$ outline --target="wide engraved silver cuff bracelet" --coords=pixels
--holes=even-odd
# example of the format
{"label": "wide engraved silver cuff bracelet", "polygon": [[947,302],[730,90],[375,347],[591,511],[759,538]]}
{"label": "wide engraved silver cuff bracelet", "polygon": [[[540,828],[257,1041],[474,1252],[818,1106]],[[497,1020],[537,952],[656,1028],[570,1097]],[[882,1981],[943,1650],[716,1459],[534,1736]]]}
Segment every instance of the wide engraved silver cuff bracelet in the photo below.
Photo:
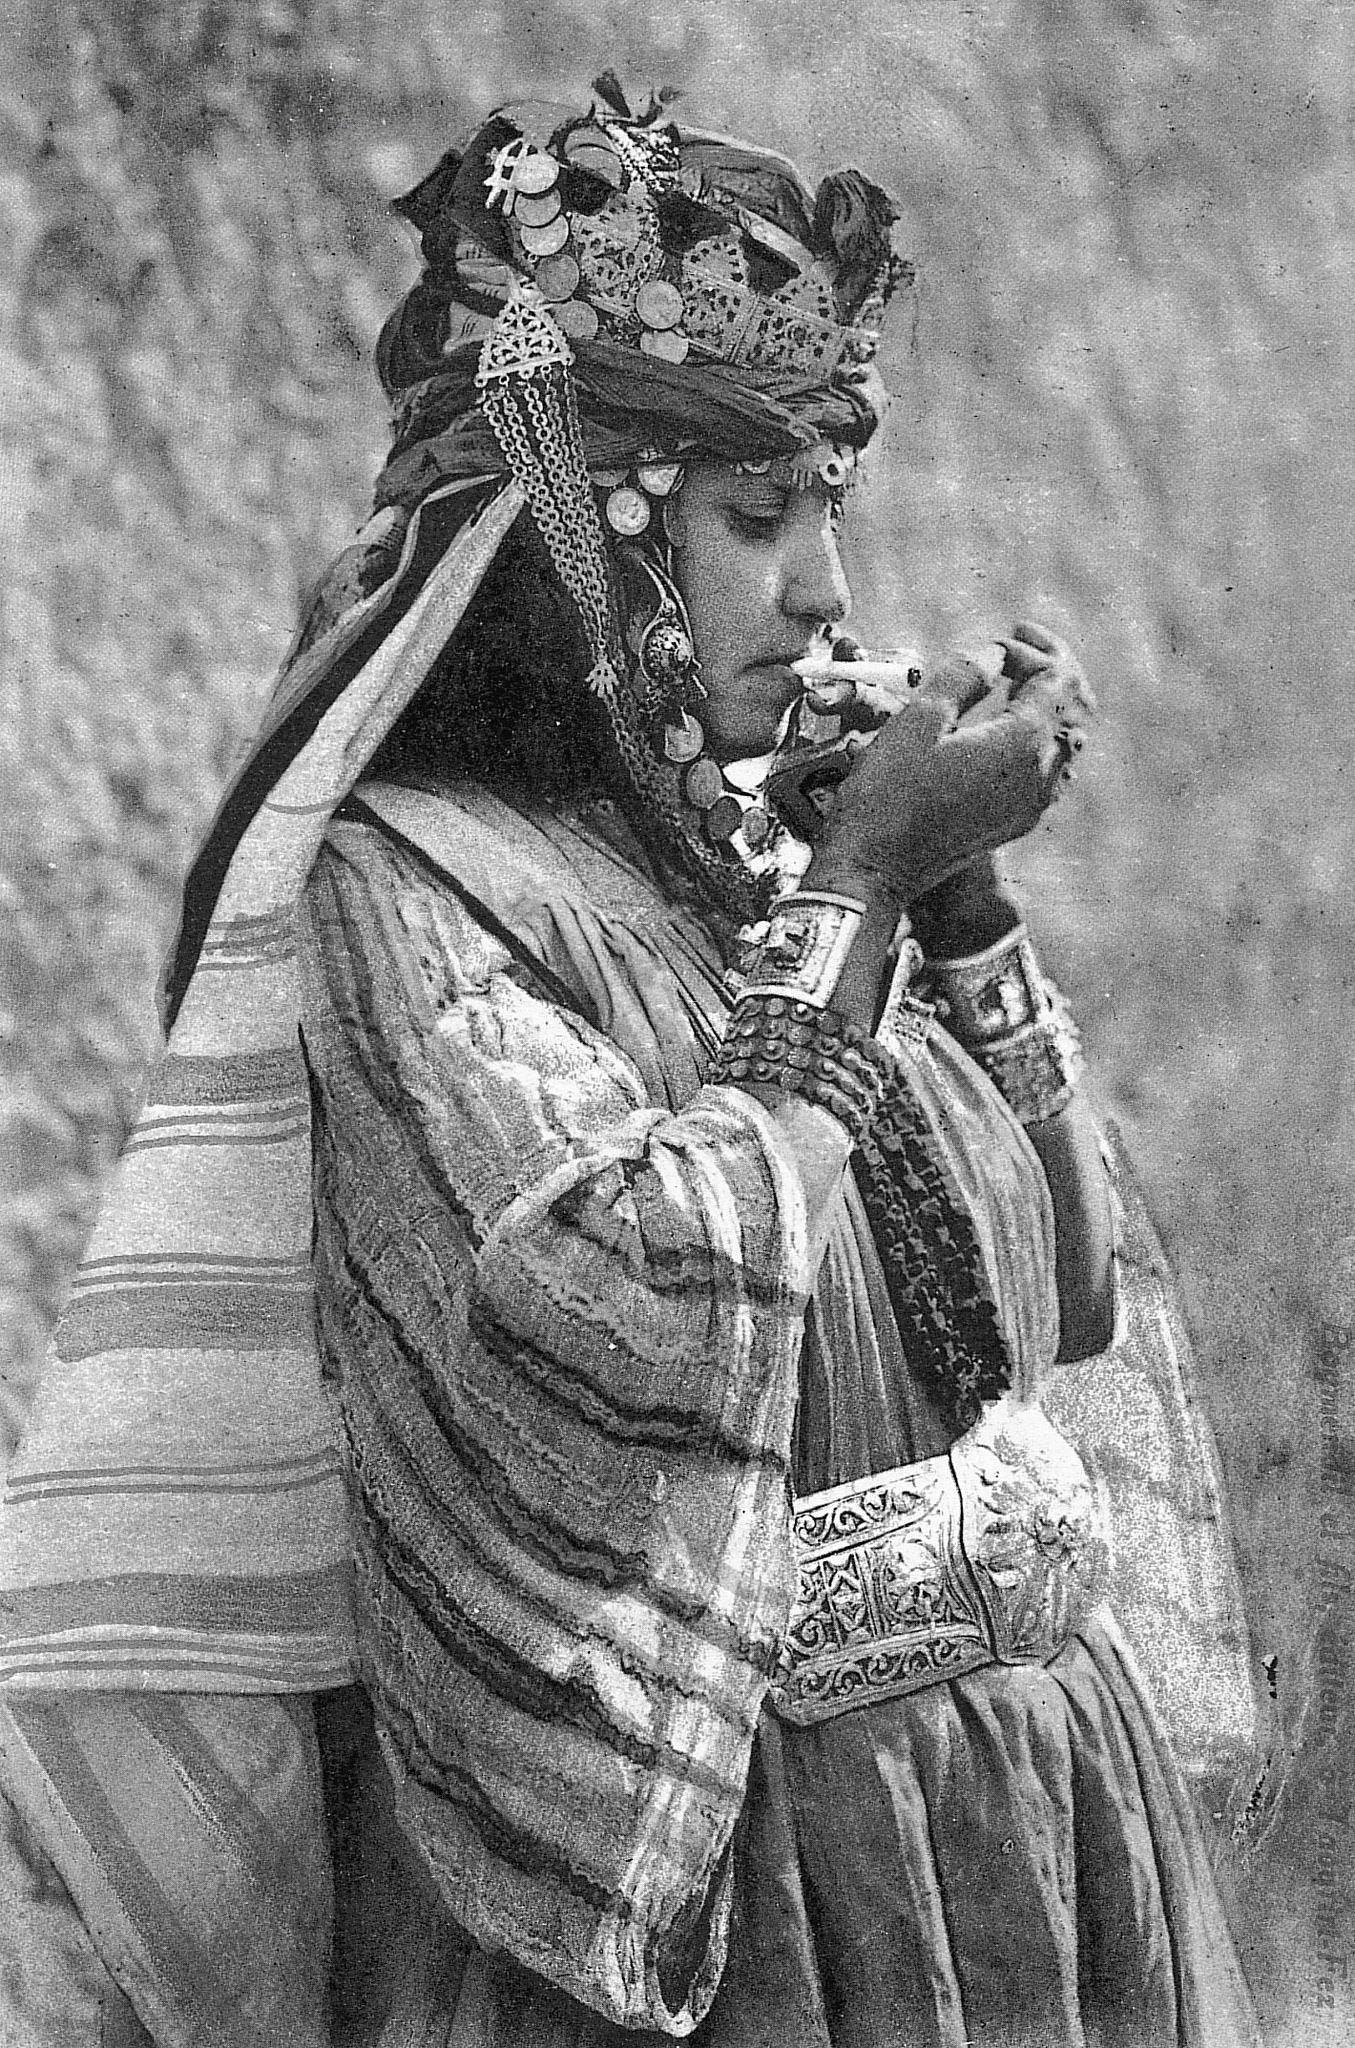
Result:
{"label": "wide engraved silver cuff bracelet", "polygon": [[794,1510],[798,1590],[782,1660],[771,1688],[771,1703],[782,1719],[805,1726],[991,1664],[1045,1664],[1058,1654],[1079,1618],[1105,1584],[1109,1559],[1104,1522],[1086,1470],[1077,1455],[1036,1407],[1005,1397],[946,1453],[801,1499]]}

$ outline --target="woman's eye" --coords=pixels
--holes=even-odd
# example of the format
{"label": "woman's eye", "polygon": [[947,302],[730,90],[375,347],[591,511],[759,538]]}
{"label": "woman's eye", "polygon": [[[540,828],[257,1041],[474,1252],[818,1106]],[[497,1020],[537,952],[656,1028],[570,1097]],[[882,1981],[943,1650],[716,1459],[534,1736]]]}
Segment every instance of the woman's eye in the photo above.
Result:
{"label": "woman's eye", "polygon": [[729,515],[731,529],[739,537],[756,540],[772,540],[779,534],[782,521],[779,512],[758,513],[732,508]]}

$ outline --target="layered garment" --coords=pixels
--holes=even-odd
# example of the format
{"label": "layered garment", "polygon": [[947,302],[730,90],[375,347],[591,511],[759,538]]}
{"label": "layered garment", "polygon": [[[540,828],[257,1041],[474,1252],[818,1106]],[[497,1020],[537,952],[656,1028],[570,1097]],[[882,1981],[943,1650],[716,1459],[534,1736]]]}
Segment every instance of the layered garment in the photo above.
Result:
{"label": "layered garment", "polygon": [[[901,1342],[880,1257],[849,1173],[814,1273],[796,1172],[773,1120],[741,1091],[702,1085],[729,1004],[718,950],[697,919],[667,902],[617,814],[521,812],[478,789],[371,793],[379,808],[455,878],[369,823],[339,820],[311,881],[305,1032],[316,1114],[316,1265],[322,1353],[340,1399],[357,1536],[359,1650],[404,1827],[438,1884],[408,1878],[426,2006],[409,2038],[560,2045],[627,2038],[597,2013],[641,1983],[652,2019],[721,2048],[860,2043],[1251,2043],[1255,2027],[1178,1770],[1114,1621],[1094,1611],[1051,1663],[986,1667],[909,1692],[868,1686],[850,1711],[801,1727],[759,1707],[789,1603],[788,1487],[802,1497],[944,1454],[959,1432],[944,1384],[924,1384]],[[1017,1404],[1034,1402],[1058,1347],[1051,1210],[1038,1160],[999,1095],[943,1031],[903,1053],[912,1087],[972,1217],[1015,1367]]]}

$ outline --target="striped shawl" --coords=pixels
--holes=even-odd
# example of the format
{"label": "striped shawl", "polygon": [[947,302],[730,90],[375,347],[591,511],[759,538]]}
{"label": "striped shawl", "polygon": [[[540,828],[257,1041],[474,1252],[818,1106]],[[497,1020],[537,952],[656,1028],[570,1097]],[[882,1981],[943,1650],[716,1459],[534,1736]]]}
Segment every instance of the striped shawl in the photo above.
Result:
{"label": "striped shawl", "polygon": [[[275,781],[235,850],[202,944],[198,965],[103,1205],[0,1500],[0,1690],[135,1687],[188,1691],[299,1691],[343,1683],[353,1671],[348,1520],[332,1421],[322,1387],[311,1305],[310,1101],[298,1036],[297,905],[330,814],[426,674],[523,502],[511,484],[461,532],[417,597]],[[284,677],[275,703],[283,708],[322,688],[339,654],[387,604],[414,551],[415,521],[395,577],[355,606]]]}

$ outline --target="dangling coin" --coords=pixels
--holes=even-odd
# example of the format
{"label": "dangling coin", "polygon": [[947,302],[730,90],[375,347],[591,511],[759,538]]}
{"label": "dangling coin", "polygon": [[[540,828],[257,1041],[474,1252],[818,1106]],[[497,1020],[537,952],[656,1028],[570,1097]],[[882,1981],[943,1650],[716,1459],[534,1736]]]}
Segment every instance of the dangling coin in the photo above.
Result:
{"label": "dangling coin", "polygon": [[606,502],[606,517],[613,530],[624,537],[634,537],[646,530],[650,520],[650,507],[642,492],[625,486],[611,491]]}
{"label": "dangling coin", "polygon": [[[714,761],[704,756],[695,761],[688,770],[685,780],[685,790],[689,801],[700,808],[707,809],[721,798],[724,792],[724,783],[720,769]],[[735,802],[736,813],[739,808]]]}
{"label": "dangling coin", "polygon": [[676,286],[664,279],[653,279],[641,285],[636,294],[635,309],[637,315],[648,329],[664,330],[676,327],[681,320],[684,309],[682,294]]}
{"label": "dangling coin", "polygon": [[705,820],[706,830],[711,839],[717,843],[721,843],[731,838],[743,821],[743,812],[737,800],[731,795],[721,794],[707,810]]}
{"label": "dangling coin", "polygon": [[561,212],[561,203],[558,190],[554,189],[538,196],[522,194],[516,197],[512,213],[521,227],[543,228]]}
{"label": "dangling coin", "polygon": [[677,463],[647,464],[637,467],[637,478],[642,488],[651,495],[665,497],[672,492],[681,474],[681,465]]}
{"label": "dangling coin", "polygon": [[674,763],[683,764],[694,761],[701,752],[704,742],[704,732],[701,723],[684,710],[680,724],[667,724],[664,730],[664,749],[666,757]]}
{"label": "dangling coin", "polygon": [[689,351],[690,343],[686,335],[674,330],[656,331],[644,329],[639,338],[641,351],[653,357],[678,365],[685,361]]}
{"label": "dangling coin", "polygon": [[543,152],[534,152],[519,159],[512,170],[512,184],[515,192],[536,197],[547,192],[557,183],[559,166],[553,157]]}
{"label": "dangling coin", "polygon": [[572,255],[563,252],[555,256],[544,258],[536,268],[535,281],[538,289],[548,303],[569,299],[576,289],[580,280],[579,265]]}
{"label": "dangling coin", "polygon": [[742,831],[745,842],[751,851],[756,851],[764,845],[770,833],[770,819],[767,811],[755,806],[743,812]]}
{"label": "dangling coin", "polygon": [[523,249],[531,257],[554,255],[564,248],[569,239],[569,222],[562,213],[545,226],[535,228],[528,226],[521,227],[520,236]]}
{"label": "dangling coin", "polygon": [[553,316],[561,329],[571,340],[590,342],[597,335],[599,323],[596,310],[584,300],[569,299],[552,307]]}

